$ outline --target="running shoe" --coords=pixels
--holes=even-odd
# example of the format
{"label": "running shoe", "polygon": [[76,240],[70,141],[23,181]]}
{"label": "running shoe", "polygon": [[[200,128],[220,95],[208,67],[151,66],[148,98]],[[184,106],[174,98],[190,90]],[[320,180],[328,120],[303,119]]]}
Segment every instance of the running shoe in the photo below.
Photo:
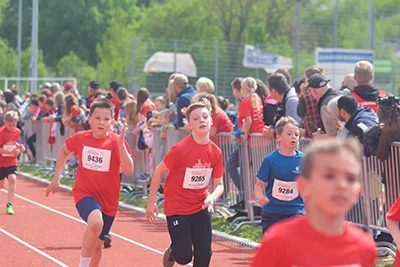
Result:
{"label": "running shoe", "polygon": [[172,258],[172,250],[170,245],[164,252],[163,257],[163,267],[170,267],[174,266],[175,262]]}
{"label": "running shoe", "polygon": [[11,204],[9,203],[8,202],[6,209],[6,214],[10,215],[14,215],[15,213]]}
{"label": "running shoe", "polygon": [[111,247],[111,243],[112,239],[110,235],[105,235],[104,246],[105,250],[106,248],[110,248]]}

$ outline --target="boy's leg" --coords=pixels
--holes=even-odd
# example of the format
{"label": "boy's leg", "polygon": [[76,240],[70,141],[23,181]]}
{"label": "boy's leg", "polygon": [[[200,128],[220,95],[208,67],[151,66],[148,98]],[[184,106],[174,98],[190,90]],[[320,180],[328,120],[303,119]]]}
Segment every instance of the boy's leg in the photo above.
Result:
{"label": "boy's leg", "polygon": [[8,203],[12,205],[13,203],[14,196],[16,191],[16,174],[9,174],[7,178],[8,178]]}
{"label": "boy's leg", "polygon": [[298,214],[278,214],[266,213],[262,212],[262,219],[261,226],[264,234],[272,225],[284,220],[288,219],[295,216],[302,216]]}
{"label": "boy's leg", "polygon": [[103,213],[102,212],[103,227],[101,232],[98,236],[96,247],[95,247],[91,262],[90,263],[90,267],[95,267],[99,266],[102,254],[103,245],[104,245],[105,236],[109,234],[112,225],[115,218],[116,217],[109,216]]}
{"label": "boy's leg", "polygon": [[[172,258],[169,259],[172,265],[174,261],[182,265],[185,265],[191,262],[193,253],[192,250],[192,226],[190,220],[190,215],[175,215],[171,216],[167,216],[167,225],[171,240]],[[164,262],[164,266],[169,266],[165,264],[167,262]]]}
{"label": "boy's leg", "polygon": [[198,213],[192,216],[192,222],[193,226],[192,231],[194,251],[194,267],[209,267],[212,252],[211,248],[212,238],[211,214],[207,210],[203,210]]}
{"label": "boy's leg", "polygon": [[98,245],[99,236],[103,228],[103,220],[102,216],[101,207],[99,203],[92,197],[88,196],[81,199],[76,205],[76,207],[82,219],[87,222],[87,226],[86,231],[83,238],[81,252],[81,256],[80,267],[88,267]]}

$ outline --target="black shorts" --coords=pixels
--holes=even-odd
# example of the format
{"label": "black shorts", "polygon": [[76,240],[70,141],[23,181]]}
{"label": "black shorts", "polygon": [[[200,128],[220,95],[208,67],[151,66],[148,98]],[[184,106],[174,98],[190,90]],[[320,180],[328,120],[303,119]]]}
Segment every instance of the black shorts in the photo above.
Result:
{"label": "black shorts", "polygon": [[[102,211],[100,204],[99,203],[96,199],[90,196],[87,196],[78,201],[76,205],[77,210],[81,218],[86,222],[87,222],[89,216],[92,211],[97,209],[98,210]],[[103,224],[103,228],[99,238],[100,239],[104,241],[105,239],[105,235],[108,235],[109,233],[115,217],[106,215],[102,212]]]}
{"label": "black shorts", "polygon": [[0,181],[5,179],[6,177],[7,179],[10,174],[17,174],[17,166],[12,166],[8,167],[0,167]]}

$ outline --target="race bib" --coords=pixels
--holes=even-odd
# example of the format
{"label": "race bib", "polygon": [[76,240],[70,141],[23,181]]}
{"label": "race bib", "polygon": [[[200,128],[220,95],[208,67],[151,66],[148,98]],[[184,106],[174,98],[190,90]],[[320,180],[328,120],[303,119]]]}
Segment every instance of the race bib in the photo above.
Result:
{"label": "race bib", "polygon": [[[16,147],[16,145],[4,145],[3,148],[4,150],[11,151],[15,149]],[[2,156],[5,157],[14,157],[14,155],[6,153],[3,153]]]}
{"label": "race bib", "polygon": [[279,180],[275,178],[272,192],[272,196],[277,199],[283,201],[291,201],[298,197],[299,196],[296,182],[288,182]]}
{"label": "race bib", "polygon": [[82,156],[82,164],[84,168],[91,170],[102,172],[108,172],[110,167],[111,152],[110,150],[106,150],[85,146],[83,147]]}
{"label": "race bib", "polygon": [[188,189],[202,189],[206,187],[209,183],[211,178],[213,168],[186,168],[186,170],[183,184],[183,188]]}

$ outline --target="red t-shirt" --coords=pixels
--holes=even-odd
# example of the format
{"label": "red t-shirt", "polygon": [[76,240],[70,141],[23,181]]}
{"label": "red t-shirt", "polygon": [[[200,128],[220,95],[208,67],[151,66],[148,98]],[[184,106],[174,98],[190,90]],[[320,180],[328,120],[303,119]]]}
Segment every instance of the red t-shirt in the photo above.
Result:
{"label": "red t-shirt", "polygon": [[311,226],[307,216],[290,219],[273,225],[265,234],[261,245],[257,250],[254,258],[251,267],[262,267],[266,266],[273,267],[290,267],[294,266],[303,267],[312,267],[316,266],[321,267],[327,266],[332,267],[343,267],[347,266],[358,267],[373,267],[376,260],[376,246],[371,237],[360,229],[354,226],[350,222],[345,222],[345,229],[343,234],[339,236],[327,236],[319,232]]}
{"label": "red t-shirt", "polygon": [[216,111],[217,112],[212,114],[212,118],[213,122],[212,127],[216,127],[217,129],[217,133],[222,132],[232,132],[233,128],[233,125],[231,121],[225,111],[224,111],[219,107],[217,107]]}
{"label": "red t-shirt", "polygon": [[205,145],[198,144],[193,140],[192,136],[188,136],[171,148],[171,149],[165,157],[163,161],[170,172],[166,178],[164,194],[165,200],[164,208],[166,216],[177,215],[189,215],[194,214],[202,210],[202,206],[208,194],[208,185],[212,178],[221,178],[224,172],[223,158],[221,150],[211,141]]}
{"label": "red t-shirt", "polygon": [[121,103],[117,100],[119,99],[113,98],[111,98],[110,101],[115,107],[114,112],[114,120],[118,120],[120,109],[121,107]]}
{"label": "red t-shirt", "polygon": [[[100,204],[103,212],[110,216],[115,216],[117,212],[119,202],[120,182],[120,161],[117,141],[118,135],[111,133],[103,139],[97,139],[92,136],[92,130],[79,132],[68,138],[65,143],[68,150],[72,152],[78,158],[79,162],[78,170],[75,179],[75,184],[73,188],[73,193],[76,204],[84,197],[89,196],[94,197]],[[125,140],[125,147],[130,151],[128,143]]]}
{"label": "red t-shirt", "polygon": [[[4,126],[0,128],[0,147],[4,149],[11,150],[15,148],[16,143],[20,140],[21,130],[17,128],[12,132],[8,130]],[[18,166],[18,156],[13,156],[9,154],[0,154],[0,167],[5,167]]]}
{"label": "red t-shirt", "polygon": [[152,111],[154,110],[154,106],[152,102],[150,100],[146,100],[143,104],[141,110],[141,114],[145,117],[147,117],[147,113],[148,111]]}
{"label": "red t-shirt", "polygon": [[262,100],[258,97],[259,104],[259,108],[257,111],[257,108],[253,108],[253,107],[250,100],[250,96],[246,96],[239,104],[238,111],[238,124],[239,130],[243,125],[246,117],[251,117],[252,121],[252,122],[249,133],[262,133],[265,125],[263,119],[263,107]]}
{"label": "red t-shirt", "polygon": [[81,113],[80,114],[80,110],[78,106],[72,106],[70,112],[71,119],[72,118],[79,117]]}
{"label": "red t-shirt", "polygon": [[[389,210],[386,216],[388,218],[386,219],[393,220],[399,222],[400,222],[400,197],[399,197]],[[398,249],[396,249],[396,254],[395,258],[394,267],[400,267],[400,253]]]}

